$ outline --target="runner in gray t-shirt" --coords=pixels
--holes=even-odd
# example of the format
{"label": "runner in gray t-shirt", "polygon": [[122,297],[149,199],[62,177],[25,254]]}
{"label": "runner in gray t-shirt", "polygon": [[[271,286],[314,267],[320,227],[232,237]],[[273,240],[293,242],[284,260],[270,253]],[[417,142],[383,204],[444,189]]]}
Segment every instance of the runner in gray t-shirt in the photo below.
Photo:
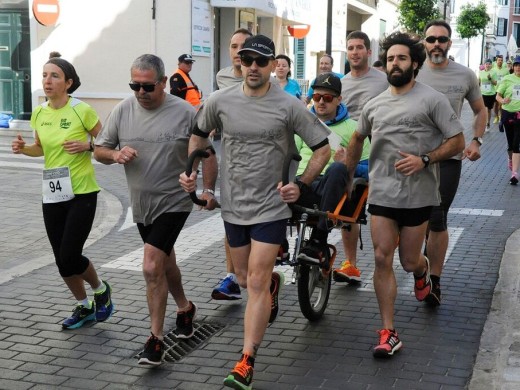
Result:
{"label": "runner in gray t-shirt", "polygon": [[[273,41],[261,34],[247,39],[240,51],[244,80],[242,84],[217,91],[208,98],[197,115],[197,125],[190,140],[190,150],[200,148],[200,144],[213,128],[219,127],[222,131],[221,168],[220,172],[222,215],[235,269],[240,285],[248,288],[248,298],[244,320],[244,341],[241,359],[224,381],[225,385],[235,388],[249,388],[252,382],[254,361],[269,322],[273,322],[278,313],[278,294],[284,282],[283,272],[272,272],[279,247],[286,235],[286,220],[292,215],[287,203],[294,203],[300,195],[300,188],[294,183],[281,185],[283,165],[286,156],[295,151],[294,134],[298,134],[314,151],[313,156],[300,178],[301,182],[308,185],[318,176],[330,157],[330,149],[327,137],[330,131],[296,99],[270,83],[270,75],[275,67],[275,50]],[[179,180],[187,191],[192,191],[196,184],[196,173],[187,178],[184,173]]]}
{"label": "runner in gray t-shirt", "polygon": [[449,59],[448,52],[451,46],[451,26],[443,20],[430,21],[426,26],[424,43],[427,55],[427,59],[423,68],[416,79],[447,96],[456,114],[460,117],[464,99],[467,100],[474,114],[473,127],[473,137],[464,151],[449,159],[440,163],[440,180],[439,189],[441,197],[441,204],[433,209],[430,220],[426,251],[431,262],[433,287],[431,293],[425,301],[432,306],[438,306],[441,302],[440,278],[448,246],[449,237],[447,223],[448,212],[457,190],[460,178],[463,158],[467,158],[471,161],[475,161],[480,158],[480,148],[487,121],[487,114],[476,75],[472,70]]}
{"label": "runner in gray t-shirt", "polygon": [[[352,31],[347,37],[347,58],[349,62],[351,71],[341,79],[342,87],[342,100],[346,106],[352,119],[358,120],[362,109],[368,101],[387,89],[389,85],[385,73],[377,70],[369,66],[369,58],[371,54],[370,40],[366,33],[359,31]],[[333,270],[333,278],[337,282],[357,283],[361,281],[361,272],[357,266],[357,243],[360,236],[360,224],[352,224],[349,230],[345,229],[341,229],[343,246],[346,258],[339,267]]]}
{"label": "runner in gray t-shirt", "polygon": [[[188,102],[164,92],[168,78],[165,74],[163,61],[154,55],[146,54],[137,58],[132,64],[130,88],[134,91],[134,95],[118,104],[112,111],[95,143],[95,159],[105,164],[123,164],[127,178],[134,219],[144,243],[143,272],[146,284],[146,293],[151,325],[151,334],[139,359],[141,365],[156,366],[161,364],[164,352],[163,331],[168,292],[172,294],[178,308],[175,335],[179,338],[190,338],[194,333],[193,321],[197,310],[195,304],[186,298],[182,284],[180,271],[176,263],[174,244],[193,206],[189,198],[178,183],[178,176],[185,168],[190,131],[194,123],[195,110]],[[204,164],[203,170],[206,174],[213,169],[216,173],[216,159],[213,154]]]}
{"label": "runner in gray t-shirt", "polygon": [[393,258],[397,243],[400,261],[405,271],[414,273],[415,283],[414,289],[416,298],[420,301],[424,300],[431,290],[428,259],[420,252],[432,206],[439,204],[437,171],[439,162],[461,151],[464,146],[463,127],[445,96],[414,80],[425,59],[424,47],[420,42],[420,38],[406,33],[397,32],[390,35],[381,44],[381,59],[387,70],[390,89],[372,99],[363,109],[356,131],[350,141],[347,153],[347,165],[351,181],[360,157],[364,139],[371,133],[372,139],[369,166],[370,187],[368,200],[371,217],[371,234],[374,247],[375,265],[373,280],[383,326],[379,332],[380,338],[373,350],[374,357],[389,357],[403,346],[394,327],[394,311],[397,289],[393,266]]}

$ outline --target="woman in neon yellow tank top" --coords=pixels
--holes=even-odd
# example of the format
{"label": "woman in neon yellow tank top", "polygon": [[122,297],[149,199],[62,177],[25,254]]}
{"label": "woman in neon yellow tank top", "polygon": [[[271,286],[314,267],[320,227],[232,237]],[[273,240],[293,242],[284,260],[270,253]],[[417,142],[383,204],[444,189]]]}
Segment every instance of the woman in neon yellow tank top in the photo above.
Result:
{"label": "woman in neon yellow tank top", "polygon": [[[113,311],[110,285],[99,278],[92,262],[82,254],[84,244],[90,232],[94,219],[99,189],[91,160],[92,146],[90,139],[97,136],[101,128],[101,124],[95,111],[87,104],[70,96],[81,84],[73,65],[59,57],[59,53],[51,53],[51,57],[43,68],[42,86],[47,98],[46,102],[36,107],[31,116],[31,126],[35,131],[35,143],[27,145],[20,134],[12,143],[12,151],[16,154],[22,154],[33,157],[44,156],[45,165],[42,178],[43,214],[47,235],[51,244],[59,272],[71,292],[78,301],[71,316],[62,323],[63,329],[75,329],[90,321],[103,321],[109,318]],[[85,288],[86,281],[94,291],[94,302],[89,300]]]}

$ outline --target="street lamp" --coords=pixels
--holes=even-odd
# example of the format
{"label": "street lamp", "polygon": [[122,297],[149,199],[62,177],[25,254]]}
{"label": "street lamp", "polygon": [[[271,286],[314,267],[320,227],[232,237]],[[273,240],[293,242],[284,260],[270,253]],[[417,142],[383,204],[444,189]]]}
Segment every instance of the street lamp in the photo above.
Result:
{"label": "street lamp", "polygon": [[447,14],[447,8],[450,3],[450,0],[440,0],[443,2],[444,6],[443,15],[443,19],[446,20]]}

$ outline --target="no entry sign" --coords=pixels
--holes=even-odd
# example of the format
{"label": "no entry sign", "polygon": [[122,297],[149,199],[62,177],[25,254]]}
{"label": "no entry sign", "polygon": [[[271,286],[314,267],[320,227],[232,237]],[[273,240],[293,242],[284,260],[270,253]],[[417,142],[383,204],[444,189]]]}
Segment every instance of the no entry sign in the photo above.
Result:
{"label": "no entry sign", "polygon": [[33,14],[36,20],[42,25],[47,26],[51,26],[55,25],[57,20],[59,16],[60,9],[58,0],[33,0],[33,4],[32,8]]}

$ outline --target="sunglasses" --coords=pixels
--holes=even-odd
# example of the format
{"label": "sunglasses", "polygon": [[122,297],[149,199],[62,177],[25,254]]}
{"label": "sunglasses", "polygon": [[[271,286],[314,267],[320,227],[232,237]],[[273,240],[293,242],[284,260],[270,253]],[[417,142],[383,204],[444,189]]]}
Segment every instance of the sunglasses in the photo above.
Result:
{"label": "sunglasses", "polygon": [[425,40],[426,42],[432,44],[436,42],[437,41],[442,44],[446,43],[451,39],[447,36],[441,36],[437,37],[433,36],[429,36],[425,38]]}
{"label": "sunglasses", "polygon": [[158,81],[153,84],[147,84],[133,83],[129,83],[130,88],[134,91],[137,92],[139,92],[141,88],[146,92],[149,93],[154,91],[155,87],[159,82],[160,81]]}
{"label": "sunglasses", "polygon": [[257,66],[262,68],[267,66],[272,58],[263,56],[254,57],[247,55],[240,55],[241,63],[243,66],[250,67],[253,63],[254,61],[257,65]]}
{"label": "sunglasses", "polygon": [[323,94],[315,93],[312,95],[312,99],[316,102],[318,102],[322,99],[323,99],[325,103],[329,103],[333,101],[333,99],[337,96],[329,94]]}

